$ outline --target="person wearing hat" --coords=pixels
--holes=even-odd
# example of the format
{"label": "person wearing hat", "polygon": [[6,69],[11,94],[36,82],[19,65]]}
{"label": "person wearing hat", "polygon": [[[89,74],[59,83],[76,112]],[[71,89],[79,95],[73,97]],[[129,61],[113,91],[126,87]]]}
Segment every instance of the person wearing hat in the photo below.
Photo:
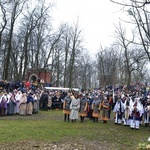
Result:
{"label": "person wearing hat", "polygon": [[72,95],[69,91],[67,95],[64,99],[63,104],[63,111],[64,117],[64,121],[65,123],[67,119],[69,121],[70,110],[71,96]]}
{"label": "person wearing hat", "polygon": [[102,109],[102,119],[103,123],[107,123],[108,119],[108,115],[109,105],[109,101],[107,97],[104,97],[104,100],[103,100],[101,105]]}
{"label": "person wearing hat", "polygon": [[126,95],[124,105],[124,125],[126,126],[130,126],[130,110],[133,103],[131,97],[128,96],[130,95]]}
{"label": "person wearing hat", "polygon": [[109,94],[111,95],[107,95],[107,99],[109,103],[108,112],[108,117],[110,120],[111,113],[113,102],[113,94]]}
{"label": "person wearing hat", "polygon": [[140,126],[140,118],[142,114],[142,109],[140,104],[139,101],[140,98],[135,98],[134,101],[133,106],[132,104],[130,114],[131,118],[130,127],[132,129],[137,129],[138,130]]}
{"label": "person wearing hat", "polygon": [[99,95],[96,95],[93,101],[92,106],[93,113],[92,114],[93,118],[93,122],[98,122],[98,119],[100,116],[101,102],[101,101],[98,96]]}
{"label": "person wearing hat", "polygon": [[86,97],[85,94],[82,94],[81,98],[80,99],[80,109],[79,110],[80,114],[79,112],[80,117],[80,121],[81,123],[84,122],[84,119],[87,115],[88,102]]}
{"label": "person wearing hat", "polygon": [[92,114],[92,107],[93,97],[91,94],[87,95],[87,98],[86,96],[88,105],[87,108],[88,106],[87,111],[87,116],[91,121],[93,119]]}
{"label": "person wearing hat", "polygon": [[117,124],[121,125],[123,117],[124,110],[124,106],[121,98],[121,95],[118,95],[117,97],[117,101],[114,107],[113,111],[115,114],[115,124]]}

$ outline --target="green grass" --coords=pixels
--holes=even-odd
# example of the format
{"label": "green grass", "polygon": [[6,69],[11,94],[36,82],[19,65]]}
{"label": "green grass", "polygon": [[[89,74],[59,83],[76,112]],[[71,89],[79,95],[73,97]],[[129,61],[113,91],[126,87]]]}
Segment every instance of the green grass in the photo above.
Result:
{"label": "green grass", "polygon": [[80,141],[82,140],[90,143],[94,141],[108,145],[110,145],[111,149],[124,149],[135,149],[139,148],[139,143],[145,143],[150,135],[150,132],[148,127],[144,127],[144,125],[140,126],[140,130],[133,130],[129,128],[131,127],[126,127],[122,125],[115,125],[113,119],[109,120],[108,124],[102,124],[101,120],[99,123],[94,123],[87,118],[86,119],[84,123],[80,123],[78,119],[76,123],[67,122],[63,122],[63,114],[61,110],[57,111],[53,110],[52,111],[44,112],[40,111],[38,114],[34,114],[31,116],[21,116],[17,115],[11,116],[0,117],[0,143],[6,143],[22,141],[26,140],[41,141],[45,142],[48,141],[55,142],[76,141]]}

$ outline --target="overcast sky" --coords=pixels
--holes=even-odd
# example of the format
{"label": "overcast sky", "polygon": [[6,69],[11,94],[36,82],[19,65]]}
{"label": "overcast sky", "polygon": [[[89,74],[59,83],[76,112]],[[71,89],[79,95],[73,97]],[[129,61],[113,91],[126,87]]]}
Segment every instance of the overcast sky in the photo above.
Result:
{"label": "overcast sky", "polygon": [[95,54],[99,48],[100,43],[104,46],[108,46],[113,42],[114,30],[115,29],[114,24],[118,24],[117,23],[119,19],[118,18],[122,15],[120,11],[121,7],[115,4],[114,4],[108,0],[53,0],[54,3],[55,1],[55,6],[53,9],[52,13],[53,23],[53,27],[56,28],[63,22],[66,22],[70,24],[76,23],[78,16],[79,18],[79,23],[80,29],[81,29],[84,36],[85,43],[85,47],[90,51],[92,51],[92,54]]}

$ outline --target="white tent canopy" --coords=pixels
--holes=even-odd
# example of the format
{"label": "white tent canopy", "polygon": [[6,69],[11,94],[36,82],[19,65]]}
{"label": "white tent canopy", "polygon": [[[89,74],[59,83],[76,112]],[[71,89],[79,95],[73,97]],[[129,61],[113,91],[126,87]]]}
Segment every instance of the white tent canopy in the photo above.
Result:
{"label": "white tent canopy", "polygon": [[70,90],[75,91],[79,91],[79,89],[77,88],[70,88],[58,87],[44,87],[45,89],[50,90],[60,90],[69,91]]}

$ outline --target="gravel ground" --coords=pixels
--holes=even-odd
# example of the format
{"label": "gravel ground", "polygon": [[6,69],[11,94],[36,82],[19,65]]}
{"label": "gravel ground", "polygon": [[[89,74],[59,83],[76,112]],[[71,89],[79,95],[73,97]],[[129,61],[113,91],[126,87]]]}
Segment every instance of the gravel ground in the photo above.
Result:
{"label": "gravel ground", "polygon": [[78,142],[71,143],[69,142],[61,143],[57,143],[53,142],[53,143],[46,142],[30,141],[23,141],[21,142],[22,141],[15,143],[10,143],[0,144],[0,150],[108,150],[112,149],[110,147],[105,144],[107,143],[100,143],[94,142],[86,143],[82,144]]}

